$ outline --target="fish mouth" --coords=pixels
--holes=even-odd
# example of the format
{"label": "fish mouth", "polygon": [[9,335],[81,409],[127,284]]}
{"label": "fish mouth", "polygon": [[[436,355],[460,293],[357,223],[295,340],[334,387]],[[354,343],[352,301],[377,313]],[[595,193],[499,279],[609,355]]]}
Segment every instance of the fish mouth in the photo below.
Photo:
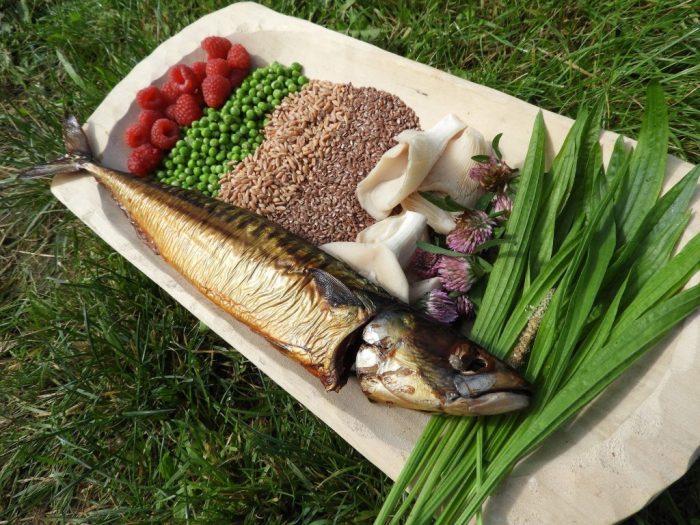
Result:
{"label": "fish mouth", "polygon": [[466,399],[460,398],[449,404],[446,411],[458,415],[470,414],[471,415],[495,415],[524,409],[528,407],[532,396],[529,392],[517,391],[501,391],[495,392],[485,393],[473,398]]}

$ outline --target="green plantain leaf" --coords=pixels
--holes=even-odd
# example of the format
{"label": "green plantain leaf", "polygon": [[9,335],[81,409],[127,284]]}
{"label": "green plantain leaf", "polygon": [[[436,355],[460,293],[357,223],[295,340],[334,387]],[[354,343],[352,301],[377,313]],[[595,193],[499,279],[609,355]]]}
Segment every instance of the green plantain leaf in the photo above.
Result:
{"label": "green plantain leaf", "polygon": [[667,155],[667,146],[669,134],[667,111],[662,88],[658,82],[651,82],[648,87],[645,111],[638,143],[631,157],[629,170],[623,181],[615,209],[618,235],[623,243],[632,239],[643,220],[656,201],[660,193],[665,174]]}
{"label": "green plantain leaf", "polygon": [[[506,249],[501,249],[491,272],[479,315],[476,320],[471,335],[479,342],[491,350],[495,350],[495,345],[499,334],[510,312],[518,289],[522,281],[527,261],[526,255],[540,200],[541,182],[544,170],[544,147],[545,133],[543,114],[539,112],[535,120],[532,136],[520,179],[520,183],[513,207],[513,211],[506,227],[505,237],[511,242]],[[502,352],[509,349],[497,349]]]}

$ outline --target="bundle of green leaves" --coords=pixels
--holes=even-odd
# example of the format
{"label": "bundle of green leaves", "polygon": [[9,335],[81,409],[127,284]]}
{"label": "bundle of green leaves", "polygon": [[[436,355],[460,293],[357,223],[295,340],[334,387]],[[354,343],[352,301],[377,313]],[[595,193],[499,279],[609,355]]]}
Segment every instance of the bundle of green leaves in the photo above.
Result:
{"label": "bundle of green leaves", "polygon": [[527,324],[533,307],[552,297],[542,319],[523,373],[537,387],[532,408],[523,413],[476,419],[435,416],[431,419],[374,523],[466,523],[474,516],[480,517],[480,506],[520,459],[533,450],[585,406],[700,305],[700,285],[682,289],[700,267],[700,235],[695,235],[677,254],[673,252],[690,219],[689,205],[700,174],[697,166],[661,197],[667,157],[668,119],[663,92],[658,83],[650,83],[639,142],[631,152],[619,138],[605,171],[600,143],[602,106],[581,111],[547,173],[544,169],[545,126],[541,113],[537,115],[513,208],[499,251],[470,337],[500,358],[508,358]]}

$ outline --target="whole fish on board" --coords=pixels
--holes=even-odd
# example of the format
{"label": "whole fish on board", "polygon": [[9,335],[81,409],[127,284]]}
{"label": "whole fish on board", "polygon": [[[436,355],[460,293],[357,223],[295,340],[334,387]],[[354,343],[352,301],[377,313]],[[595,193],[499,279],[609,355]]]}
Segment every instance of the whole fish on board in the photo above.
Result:
{"label": "whole fish on board", "polygon": [[258,215],[193,191],[184,190],[106,168],[93,160],[88,141],[75,117],[68,117],[63,127],[67,154],[51,163],[28,169],[20,177],[30,178],[85,171],[106,187],[146,243],[209,299],[317,376],[328,391],[342,388],[354,362],[362,390],[372,400],[418,410],[461,415],[490,415],[523,408],[529,404],[530,387],[518,373],[449,327],[436,322],[392,298],[385,291],[328,254]]}

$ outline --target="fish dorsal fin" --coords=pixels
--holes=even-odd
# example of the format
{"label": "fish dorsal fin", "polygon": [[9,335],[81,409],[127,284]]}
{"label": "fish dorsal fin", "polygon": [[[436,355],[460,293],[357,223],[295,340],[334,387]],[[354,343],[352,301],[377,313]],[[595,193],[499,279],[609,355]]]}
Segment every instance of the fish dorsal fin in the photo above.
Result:
{"label": "fish dorsal fin", "polygon": [[337,278],[324,270],[316,268],[309,270],[320,292],[332,306],[339,306],[343,305],[354,306],[363,306],[364,304],[356,294],[346,285]]}
{"label": "fish dorsal fin", "polygon": [[67,155],[91,158],[91,150],[87,139],[76,117],[70,114],[65,117],[63,128],[63,136]]}

